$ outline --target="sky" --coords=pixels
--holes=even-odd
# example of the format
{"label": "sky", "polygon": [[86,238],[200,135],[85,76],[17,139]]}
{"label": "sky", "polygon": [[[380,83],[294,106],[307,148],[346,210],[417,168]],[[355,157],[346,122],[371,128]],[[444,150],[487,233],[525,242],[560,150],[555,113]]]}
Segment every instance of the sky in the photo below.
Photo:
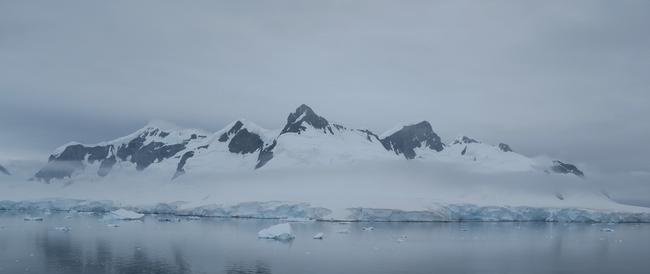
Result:
{"label": "sky", "polygon": [[428,120],[445,142],[463,134],[490,143],[506,142],[516,151],[529,156],[546,155],[607,172],[650,171],[650,106],[650,1],[385,1],[381,0],[353,1],[94,1],[0,0],[0,161],[33,157],[45,160],[54,148],[71,141],[95,143],[129,134],[153,119],[167,120],[180,125],[216,131],[236,119],[246,118],[268,128],[282,128],[288,114],[304,102],[326,119],[352,127],[367,128],[379,133],[399,125]]}

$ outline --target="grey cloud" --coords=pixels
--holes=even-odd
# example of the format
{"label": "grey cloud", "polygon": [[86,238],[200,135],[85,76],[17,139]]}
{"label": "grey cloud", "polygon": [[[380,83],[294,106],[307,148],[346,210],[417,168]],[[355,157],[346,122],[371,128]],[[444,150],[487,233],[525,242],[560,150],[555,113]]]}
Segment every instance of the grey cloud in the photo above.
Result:
{"label": "grey cloud", "polygon": [[184,125],[216,130],[242,116],[270,128],[281,127],[288,113],[303,102],[331,120],[380,132],[399,124],[428,120],[445,141],[461,133],[495,144],[504,141],[527,155],[546,154],[610,171],[648,170],[649,138],[650,68],[650,3],[643,1],[237,1],[42,1],[0,1],[0,123],[4,132],[0,138],[0,157],[12,157],[28,152],[45,157],[54,147],[72,140],[92,143],[124,135],[151,119],[166,119]]}

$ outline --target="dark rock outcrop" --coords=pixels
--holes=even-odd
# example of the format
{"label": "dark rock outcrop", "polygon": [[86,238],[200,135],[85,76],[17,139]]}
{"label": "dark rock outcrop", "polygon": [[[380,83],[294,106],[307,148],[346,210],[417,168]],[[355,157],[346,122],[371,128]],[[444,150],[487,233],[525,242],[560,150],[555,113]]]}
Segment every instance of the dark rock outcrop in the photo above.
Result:
{"label": "dark rock outcrop", "polygon": [[221,135],[218,140],[220,142],[225,142],[229,140],[230,136],[234,135],[235,134],[243,127],[243,123],[241,121],[237,121],[229,130]]}
{"label": "dark rock outcrop", "polygon": [[6,168],[1,165],[0,166],[0,173],[7,175],[11,175],[11,174]]}
{"label": "dark rock outcrop", "polygon": [[334,134],[332,129],[329,123],[326,119],[322,117],[317,115],[308,105],[303,104],[297,108],[296,111],[290,114],[287,119],[287,123],[281,132],[281,134],[288,133],[297,133],[299,134],[307,129],[304,124],[309,125],[316,129],[323,130],[324,133]]}
{"label": "dark rock outcrop", "polygon": [[158,136],[162,138],[167,137],[170,133],[162,131],[156,128],[151,128],[144,131],[127,143],[116,147],[113,145],[85,146],[80,144],[76,144],[65,147],[63,151],[57,155],[51,155],[46,166],[37,172],[34,177],[35,179],[49,182],[53,179],[57,179],[70,178],[75,172],[83,170],[86,162],[92,164],[96,162],[100,162],[97,174],[102,177],[108,175],[115,164],[119,161],[128,161],[136,164],[136,170],[143,170],[154,162],[158,162],[173,157],[179,152],[185,149],[187,144],[191,139],[178,144],[168,144],[161,142],[150,142],[145,145],[148,136]]}
{"label": "dark rock outcrop", "polygon": [[462,137],[455,140],[454,141],[452,144],[467,144],[476,143],[480,143],[480,142],[476,140],[466,136],[462,136]]}
{"label": "dark rock outcrop", "polygon": [[381,141],[378,135],[369,130],[365,129],[364,130],[358,129],[358,131],[363,133],[366,134],[366,139],[371,142],[374,142],[375,140],[381,142]]}
{"label": "dark rock outcrop", "polygon": [[503,152],[513,152],[513,151],[510,147],[510,146],[504,143],[499,143],[498,146],[499,150],[501,150]]}
{"label": "dark rock outcrop", "polygon": [[265,148],[261,150],[258,156],[258,161],[255,167],[255,169],[261,168],[263,166],[269,161],[273,158],[273,150],[277,144],[277,140],[274,140],[272,144]]}
{"label": "dark rock outcrop", "polygon": [[239,131],[232,139],[228,145],[230,153],[238,153],[243,154],[252,153],[258,150],[262,150],[264,143],[259,135],[250,132],[244,128]]}
{"label": "dark rock outcrop", "polygon": [[574,165],[566,163],[564,163],[558,160],[554,160],[556,161],[553,161],[553,165],[551,166],[551,170],[556,173],[565,174],[573,174],[579,177],[584,177],[584,173],[580,170]]}
{"label": "dark rock outcrop", "polygon": [[177,166],[176,172],[172,178],[172,180],[185,173],[184,167],[188,159],[194,156],[194,152],[192,151],[188,151],[183,154]]}
{"label": "dark rock outcrop", "polygon": [[113,147],[112,145],[88,147],[80,144],[67,146],[59,155],[51,155],[46,166],[35,174],[35,178],[41,180],[48,182],[53,179],[62,179],[67,177],[71,177],[74,172],[84,169],[84,163],[83,162],[87,160],[91,164],[97,161],[100,161],[100,167],[104,166],[104,169],[97,173],[101,176],[108,174],[103,172],[108,168],[108,166],[112,167],[111,160],[107,159],[110,151],[112,151]]}
{"label": "dark rock outcrop", "polygon": [[423,146],[436,151],[443,151],[444,145],[441,141],[440,137],[433,131],[429,122],[424,121],[417,124],[406,126],[394,133],[380,140],[382,144],[387,150],[393,151],[397,154],[403,154],[408,159],[413,159],[416,155],[414,149]]}

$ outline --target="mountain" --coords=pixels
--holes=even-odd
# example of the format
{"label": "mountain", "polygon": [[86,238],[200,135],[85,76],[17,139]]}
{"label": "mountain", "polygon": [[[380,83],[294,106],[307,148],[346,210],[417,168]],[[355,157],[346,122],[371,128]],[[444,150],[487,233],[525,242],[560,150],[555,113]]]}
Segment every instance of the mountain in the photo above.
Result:
{"label": "mountain", "polygon": [[0,167],[0,173],[7,175],[11,175],[9,171],[4,167],[1,164]]}
{"label": "mountain", "polygon": [[331,122],[316,113],[308,106],[303,104],[289,114],[282,129],[274,130],[265,129],[250,121],[242,119],[233,122],[221,130],[213,133],[197,129],[185,129],[169,123],[158,121],[151,122],[136,132],[114,140],[92,145],[70,143],[59,148],[51,154],[46,165],[34,175],[34,179],[46,182],[80,177],[91,178],[101,178],[120,171],[146,171],[163,174],[174,180],[187,172],[216,173],[262,169],[292,168],[346,165],[371,161],[419,161],[432,165],[439,163],[453,163],[472,172],[502,172],[543,171],[584,177],[584,173],[574,165],[555,160],[549,164],[514,152],[507,144],[490,145],[466,136],[457,137],[451,144],[445,144],[428,121],[398,127],[379,135],[367,129],[355,129]]}

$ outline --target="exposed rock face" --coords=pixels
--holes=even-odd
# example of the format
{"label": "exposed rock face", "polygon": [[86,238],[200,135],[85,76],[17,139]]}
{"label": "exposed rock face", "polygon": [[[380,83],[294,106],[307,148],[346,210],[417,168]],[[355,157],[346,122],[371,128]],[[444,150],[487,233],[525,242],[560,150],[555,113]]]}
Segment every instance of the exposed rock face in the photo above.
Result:
{"label": "exposed rock face", "polygon": [[316,129],[323,130],[324,133],[328,133],[333,134],[333,131],[329,123],[326,119],[322,117],[317,115],[308,105],[303,104],[297,108],[295,112],[290,114],[287,119],[287,123],[281,132],[281,134],[288,133],[297,133],[299,134],[307,129],[305,124],[309,125]]}
{"label": "exposed rock face", "polygon": [[553,161],[553,166],[551,166],[551,170],[554,172],[562,174],[573,174],[580,177],[584,177],[584,173],[580,170],[574,165],[566,163],[564,163],[558,160],[554,160],[556,161]]}
{"label": "exposed rock face", "polygon": [[414,125],[405,126],[400,130],[381,140],[382,145],[388,150],[394,151],[397,154],[403,154],[407,159],[411,159],[415,158],[416,154],[414,150],[415,149],[423,146],[439,152],[443,150],[444,146],[439,136],[433,132],[430,122],[424,121]]}
{"label": "exposed rock face", "polygon": [[177,167],[176,171],[172,179],[174,179],[181,175],[185,173],[184,167],[188,159],[194,156],[194,152],[192,151],[187,151],[189,152],[185,152],[182,156],[181,159],[178,164]]}
{"label": "exposed rock face", "polygon": [[365,129],[363,130],[359,129],[358,131],[363,133],[366,134],[366,137],[368,141],[373,142],[376,140],[377,141],[381,142],[381,141],[378,135],[369,130]]}
{"label": "exposed rock face", "polygon": [[277,144],[277,140],[274,140],[272,144],[269,146],[260,151],[258,158],[258,161],[255,167],[256,169],[260,168],[273,158],[273,150]]}
{"label": "exposed rock face", "polygon": [[260,136],[254,133],[249,132],[247,129],[242,129],[233,137],[228,146],[230,152],[242,154],[253,153],[256,151],[261,150],[264,144],[264,143]]}
{"label": "exposed rock face", "polygon": [[227,142],[230,138],[232,136],[238,132],[243,127],[243,123],[241,121],[237,121],[228,131],[224,133],[219,137],[218,141],[223,142]]}
{"label": "exposed rock face", "polygon": [[46,166],[35,174],[35,178],[41,180],[48,182],[53,179],[60,179],[73,176],[71,175],[76,171],[84,169],[84,161],[87,161],[92,164],[97,161],[101,162],[100,166],[103,167],[102,172],[98,172],[98,175],[105,176],[112,166],[110,159],[106,163],[109,153],[114,149],[112,145],[88,147],[80,144],[67,146],[59,155],[51,155]]}
{"label": "exposed rock face", "polygon": [[158,162],[172,157],[186,148],[186,145],[192,138],[177,144],[169,144],[153,141],[146,144],[147,138],[157,136],[161,138],[166,138],[170,133],[156,128],[152,128],[142,132],[136,137],[126,143],[117,146],[113,144],[93,146],[87,146],[79,144],[70,145],[64,148],[62,152],[49,157],[48,164],[36,173],[34,177],[39,180],[49,182],[53,179],[60,179],[72,177],[73,173],[84,169],[86,163],[91,164],[98,162],[100,163],[97,174],[102,177],[108,175],[115,164],[119,161],[128,161],[136,164],[136,170],[143,170],[154,162]]}
{"label": "exposed rock face", "polygon": [[237,121],[229,130],[221,135],[218,140],[221,142],[226,142],[230,141],[228,144],[228,148],[231,153],[245,154],[249,153],[253,153],[259,150],[261,151],[264,145],[264,142],[261,137],[257,134],[249,131],[244,125],[241,121]]}
{"label": "exposed rock face", "polygon": [[4,167],[1,164],[0,167],[0,173],[7,175],[11,175],[9,171]]}
{"label": "exposed rock face", "polygon": [[503,152],[513,152],[513,151],[510,147],[510,146],[504,143],[499,143],[498,146],[499,150],[501,150]]}

